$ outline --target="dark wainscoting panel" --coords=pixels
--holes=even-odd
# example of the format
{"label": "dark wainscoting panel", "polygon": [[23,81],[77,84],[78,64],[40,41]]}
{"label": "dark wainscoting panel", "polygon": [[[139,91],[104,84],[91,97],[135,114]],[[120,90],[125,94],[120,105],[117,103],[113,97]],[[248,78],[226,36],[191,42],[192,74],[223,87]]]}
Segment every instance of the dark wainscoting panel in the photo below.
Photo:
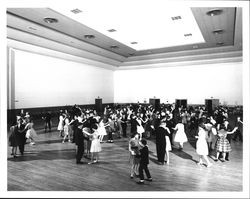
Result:
{"label": "dark wainscoting panel", "polygon": [[[33,119],[37,120],[41,119],[43,114],[46,112],[50,111],[52,116],[52,118],[57,117],[58,117],[59,111],[62,110],[70,110],[73,105],[65,105],[67,106],[62,106],[44,107],[31,108],[17,109],[8,109],[7,112],[7,119],[8,125],[10,125],[14,122],[15,122],[17,114],[18,115],[20,115],[21,111],[22,109],[24,113],[24,115],[27,111],[31,115]],[[85,108],[86,109],[88,108],[95,109],[95,104],[89,104],[85,105],[77,105],[83,109]],[[113,107],[114,105],[114,103],[106,103],[102,105],[104,106],[102,107],[108,106]]]}

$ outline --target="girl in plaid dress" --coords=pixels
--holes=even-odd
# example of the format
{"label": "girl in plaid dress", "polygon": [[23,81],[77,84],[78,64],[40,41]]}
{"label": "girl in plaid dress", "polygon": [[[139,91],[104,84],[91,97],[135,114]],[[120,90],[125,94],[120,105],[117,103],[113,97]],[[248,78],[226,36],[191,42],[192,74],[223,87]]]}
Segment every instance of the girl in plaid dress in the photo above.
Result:
{"label": "girl in plaid dress", "polygon": [[228,133],[229,134],[233,134],[237,129],[237,127],[234,128],[233,131],[230,132],[226,131],[226,127],[223,125],[221,125],[220,131],[219,129],[217,136],[218,134],[218,138],[215,146],[217,152],[215,161],[218,161],[219,156],[220,152],[222,153],[223,157],[224,158],[220,160],[223,162],[225,162],[225,159],[226,153],[230,152],[232,150],[231,147],[231,146],[227,138],[226,139]]}

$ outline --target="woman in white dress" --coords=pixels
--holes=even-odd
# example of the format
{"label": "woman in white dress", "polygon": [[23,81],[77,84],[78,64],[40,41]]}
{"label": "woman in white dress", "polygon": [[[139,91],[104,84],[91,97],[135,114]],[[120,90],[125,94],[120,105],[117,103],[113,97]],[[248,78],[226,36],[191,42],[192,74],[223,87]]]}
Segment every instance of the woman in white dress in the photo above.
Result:
{"label": "woman in white dress", "polygon": [[185,133],[184,126],[184,124],[183,124],[181,119],[179,119],[178,122],[173,130],[177,131],[176,132],[173,140],[175,140],[173,141],[179,144],[179,150],[182,150],[183,149],[183,145],[186,141],[187,143],[187,137]]}
{"label": "woman in white dress", "polygon": [[211,167],[212,165],[208,159],[208,151],[207,138],[207,134],[204,123],[202,121],[198,128],[198,136],[194,136],[199,139],[197,140],[196,145],[196,151],[199,156],[199,162],[196,164],[201,165],[203,164],[202,158],[204,158],[207,163],[207,167]]}
{"label": "woman in white dress", "polygon": [[60,111],[59,120],[58,126],[57,129],[59,132],[59,136],[62,137],[63,137],[63,133],[62,135],[64,128],[64,115],[63,117],[62,111]]}
{"label": "woman in white dress", "polygon": [[139,137],[140,141],[142,139],[142,135],[145,131],[144,126],[143,128],[143,123],[146,123],[147,121],[146,119],[144,122],[143,118],[143,114],[139,114],[139,112],[136,119],[137,123],[137,132],[140,136]]}
{"label": "woman in white dress", "polygon": [[214,147],[217,137],[216,139],[217,131],[215,126],[216,122],[212,117],[212,115],[208,120],[206,124],[204,124],[207,131],[207,138],[208,150],[211,151],[215,148]]}
{"label": "woman in white dress", "polygon": [[100,143],[103,143],[103,139],[106,134],[107,136],[107,134],[104,124],[103,120],[101,117],[98,127],[99,137]]}
{"label": "woman in white dress", "polygon": [[102,150],[99,138],[98,139],[99,135],[97,128],[98,129],[97,125],[94,125],[92,128],[94,132],[92,134],[88,132],[83,129],[83,132],[88,135],[89,135],[92,141],[91,142],[91,146],[90,150],[91,154],[91,162],[87,163],[90,164],[97,163],[99,159],[99,152],[103,151]]}
{"label": "woman in white dress", "polygon": [[33,145],[35,144],[34,138],[37,137],[37,134],[33,127],[34,123],[32,122],[30,118],[27,119],[27,125],[26,123],[25,129],[27,129],[26,134],[26,138],[30,140],[30,144]]}
{"label": "woman in white dress", "polygon": [[167,164],[169,165],[170,161],[169,160],[169,151],[173,150],[172,149],[171,144],[169,137],[171,133],[168,127],[165,126],[164,129],[165,127],[168,133],[169,134],[165,136],[166,142],[166,151],[165,155],[166,161],[165,159],[166,163]]}
{"label": "woman in white dress", "polygon": [[69,116],[66,116],[64,122],[65,123],[64,126],[64,137],[62,142],[63,144],[68,136],[68,142],[71,142],[70,137],[70,131],[69,133],[70,129],[69,127],[70,123]]}

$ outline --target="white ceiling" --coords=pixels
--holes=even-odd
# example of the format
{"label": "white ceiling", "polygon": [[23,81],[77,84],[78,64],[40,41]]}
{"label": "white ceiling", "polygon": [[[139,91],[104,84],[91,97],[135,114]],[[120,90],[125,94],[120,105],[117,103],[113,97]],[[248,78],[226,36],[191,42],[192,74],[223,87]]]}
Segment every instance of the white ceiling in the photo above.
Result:
{"label": "white ceiling", "polygon": [[[112,6],[104,3],[97,7],[92,4],[82,5],[74,5],[68,8],[57,7],[43,8],[7,8],[7,38],[18,41],[67,53],[101,62],[115,66],[128,66],[138,64],[164,63],[172,59],[180,57],[193,59],[193,56],[206,58],[213,57],[216,53],[222,58],[233,54],[238,56],[242,50],[242,9],[233,7],[219,7],[222,11],[221,15],[213,16],[208,16],[206,13],[210,10],[218,8],[216,7],[168,7],[167,4],[154,3],[142,4],[118,4],[113,2]],[[44,17],[52,17],[58,19],[58,23],[50,24],[44,22]],[[77,15],[70,11],[77,8],[82,11]],[[213,30],[222,29],[223,34],[214,34]],[[87,39],[83,35],[94,35],[95,39]],[[177,16],[181,16],[180,20],[171,20]],[[106,30],[114,29],[118,31],[110,33]],[[119,47],[115,49],[109,47],[114,45]],[[224,45],[217,45],[220,41]],[[136,44],[131,44],[131,42],[139,42]],[[184,36],[191,33],[191,36]],[[75,54],[78,49],[79,53]]]}
{"label": "white ceiling", "polygon": [[[150,1],[144,4],[143,5],[143,9],[141,9],[142,5],[136,1],[133,5],[125,4],[121,5],[113,2],[112,7],[107,6],[103,7],[97,7],[86,5],[75,8],[51,8],[55,11],[62,14],[103,34],[119,42],[132,48],[137,51],[184,45],[191,44],[204,43],[205,41],[198,26],[191,10],[189,7],[179,6],[177,10],[172,6],[166,6],[166,3],[161,1],[157,2]],[[77,10],[77,13],[71,12]]]}

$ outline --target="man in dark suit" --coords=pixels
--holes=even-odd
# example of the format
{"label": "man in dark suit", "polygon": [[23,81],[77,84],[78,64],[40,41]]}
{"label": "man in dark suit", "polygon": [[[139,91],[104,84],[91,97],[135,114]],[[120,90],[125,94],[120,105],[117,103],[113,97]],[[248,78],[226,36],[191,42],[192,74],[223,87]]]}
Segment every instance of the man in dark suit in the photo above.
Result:
{"label": "man in dark suit", "polygon": [[166,142],[165,135],[166,137],[168,135],[168,131],[166,129],[166,121],[165,121],[162,119],[160,123],[160,125],[156,130],[156,148],[157,156],[159,164],[164,165],[164,162],[166,150]]}
{"label": "man in dark suit", "polygon": [[25,124],[24,126],[22,118],[18,116],[17,119],[17,125],[15,125],[14,129],[15,133],[17,136],[17,144],[19,148],[19,150],[22,156],[24,154],[24,150],[26,141],[26,133]]}
{"label": "man in dark suit", "polygon": [[73,120],[72,125],[74,133],[75,138],[74,139],[75,143],[77,147],[76,158],[76,164],[83,164],[83,162],[81,160],[83,156],[84,148],[84,137],[81,127],[80,129],[81,122],[80,124],[77,118],[77,115],[74,116],[74,122]]}
{"label": "man in dark suit", "polygon": [[143,138],[140,142],[140,144],[142,148],[140,150],[140,158],[139,175],[140,181],[136,183],[140,184],[144,184],[144,177],[143,170],[145,171],[147,178],[146,180],[148,181],[152,181],[152,179],[148,168],[149,160],[149,152],[147,144],[147,141],[144,139]]}
{"label": "man in dark suit", "polygon": [[51,131],[51,112],[49,111],[47,111],[42,118],[44,120],[45,124],[44,123],[45,127],[44,125],[45,131],[46,133],[48,128],[50,133]]}

